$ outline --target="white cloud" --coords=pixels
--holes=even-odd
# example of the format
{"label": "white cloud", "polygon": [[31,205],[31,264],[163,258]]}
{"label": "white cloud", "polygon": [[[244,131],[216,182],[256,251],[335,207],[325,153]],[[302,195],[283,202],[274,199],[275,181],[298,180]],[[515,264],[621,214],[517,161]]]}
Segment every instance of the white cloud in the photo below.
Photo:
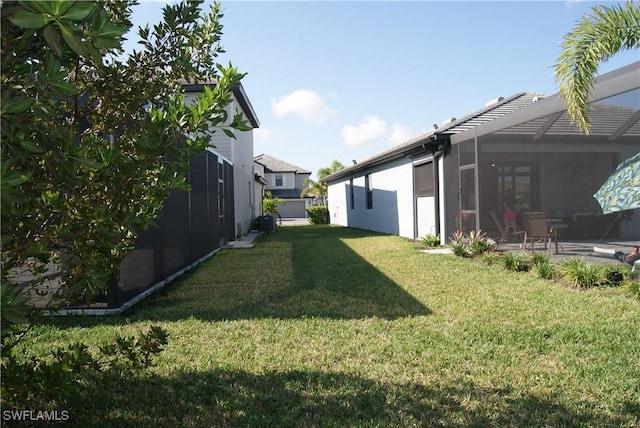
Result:
{"label": "white cloud", "polygon": [[358,125],[347,125],[343,127],[341,134],[344,143],[349,147],[357,147],[368,141],[384,138],[387,131],[387,124],[375,115],[369,115],[362,120]]}
{"label": "white cloud", "polygon": [[337,113],[336,111],[331,109],[326,106],[322,97],[312,90],[300,89],[271,101],[271,109],[274,115],[278,118],[282,118],[290,114],[296,116],[306,123],[322,124]]}
{"label": "white cloud", "polygon": [[408,127],[398,124],[394,124],[392,130],[387,139],[388,145],[393,146],[406,142],[418,135]]}
{"label": "white cloud", "polygon": [[268,128],[257,128],[253,130],[254,143],[262,143],[267,142],[274,136],[274,132],[272,129]]}

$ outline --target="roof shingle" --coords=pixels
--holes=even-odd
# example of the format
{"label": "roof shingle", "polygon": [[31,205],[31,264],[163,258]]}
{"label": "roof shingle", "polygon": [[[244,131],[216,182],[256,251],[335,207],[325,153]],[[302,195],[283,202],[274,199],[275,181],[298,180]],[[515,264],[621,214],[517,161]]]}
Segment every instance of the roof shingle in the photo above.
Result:
{"label": "roof shingle", "polygon": [[271,156],[265,154],[261,154],[254,157],[254,161],[264,166],[265,168],[265,172],[293,172],[299,174],[311,174],[311,172],[307,170],[297,166],[275,158]]}

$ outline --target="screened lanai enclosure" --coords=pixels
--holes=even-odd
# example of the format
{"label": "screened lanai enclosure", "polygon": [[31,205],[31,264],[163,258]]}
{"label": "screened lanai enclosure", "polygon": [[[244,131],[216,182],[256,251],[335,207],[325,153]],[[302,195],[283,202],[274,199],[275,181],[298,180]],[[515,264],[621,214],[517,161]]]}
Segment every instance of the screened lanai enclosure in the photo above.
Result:
{"label": "screened lanai enclosure", "polygon": [[[524,92],[491,100],[482,109],[461,118],[451,118],[424,134],[347,167],[326,178],[331,222],[337,225],[373,230],[418,240],[428,235],[438,236],[445,245],[456,232],[483,231],[493,238],[503,238],[506,224],[522,233],[532,216],[542,216],[546,233],[553,232],[555,240],[626,241],[640,242],[640,209],[616,203],[617,212],[604,211],[594,196],[620,164],[640,152],[640,61],[597,77],[590,94],[590,134],[582,132],[569,120],[564,103],[558,94],[548,96]],[[514,241],[524,240],[522,235],[513,235]],[[607,195],[615,194],[616,189],[608,188]]]}
{"label": "screened lanai enclosure", "polygon": [[[640,152],[640,89],[636,88],[591,103],[590,123],[592,131],[587,135],[576,128],[564,110],[545,112],[543,106],[536,110],[534,104],[523,110],[493,121],[489,132],[478,135],[478,129],[457,129],[457,135],[452,135],[452,152],[446,161],[458,175],[446,177],[459,182],[458,199],[449,198],[447,220],[450,230],[458,229],[466,232],[479,229],[493,235],[499,236],[498,226],[491,214],[492,210],[503,223],[503,215],[508,206],[515,214],[515,224],[522,229],[524,212],[543,211],[547,218],[559,225],[557,231],[561,239],[617,240],[640,240],[640,210],[635,209],[604,214],[594,195],[621,162]],[[544,99],[533,94],[521,94],[523,103],[530,101],[543,105]],[[549,100],[548,106],[558,105],[557,100]],[[516,120],[505,120],[519,114]]]}
{"label": "screened lanai enclosure", "polygon": [[173,191],[165,202],[160,216],[156,223],[159,227],[140,231],[133,252],[121,263],[119,278],[110,285],[103,298],[108,308],[115,308],[159,283],[172,277],[218,249],[225,243],[233,239],[235,231],[233,193],[233,165],[217,153],[209,150],[192,158],[187,179],[191,188],[190,192]]}

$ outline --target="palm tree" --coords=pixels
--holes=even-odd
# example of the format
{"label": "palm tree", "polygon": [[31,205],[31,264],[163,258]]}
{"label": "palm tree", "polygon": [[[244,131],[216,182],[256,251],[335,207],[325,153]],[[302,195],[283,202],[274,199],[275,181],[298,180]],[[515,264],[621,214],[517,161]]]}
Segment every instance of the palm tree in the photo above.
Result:
{"label": "palm tree", "polygon": [[343,164],[336,160],[334,160],[329,167],[320,168],[317,173],[318,177],[318,181],[307,178],[304,183],[305,188],[303,190],[300,195],[301,198],[312,195],[317,198],[321,198],[322,205],[326,205],[327,187],[323,180],[323,179],[332,174],[345,168]]}
{"label": "palm tree", "polygon": [[568,113],[571,118],[583,132],[589,133],[590,127],[588,120],[589,108],[589,96],[597,70],[598,66],[615,54],[622,51],[640,47],[640,3],[630,1],[623,5],[614,5],[610,6],[598,5],[592,8],[592,13],[584,16],[564,38],[561,43],[562,50],[555,65],[556,82],[560,85],[559,93],[566,105]]}

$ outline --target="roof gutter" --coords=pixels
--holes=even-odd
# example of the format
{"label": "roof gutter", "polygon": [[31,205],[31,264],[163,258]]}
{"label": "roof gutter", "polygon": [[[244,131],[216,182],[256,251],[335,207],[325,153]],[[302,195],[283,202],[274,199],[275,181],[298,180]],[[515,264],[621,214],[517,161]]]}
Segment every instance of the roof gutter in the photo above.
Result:
{"label": "roof gutter", "polygon": [[394,160],[402,158],[415,156],[419,154],[430,153],[435,156],[437,154],[448,154],[450,151],[450,135],[439,133],[430,133],[430,134],[417,137],[415,141],[386,151],[354,165],[349,166],[322,179],[322,183],[327,183],[372,167]]}
{"label": "roof gutter", "polygon": [[254,176],[256,182],[258,182],[263,185],[267,185],[268,184],[268,180],[265,178],[261,176],[257,173],[255,173]]}

